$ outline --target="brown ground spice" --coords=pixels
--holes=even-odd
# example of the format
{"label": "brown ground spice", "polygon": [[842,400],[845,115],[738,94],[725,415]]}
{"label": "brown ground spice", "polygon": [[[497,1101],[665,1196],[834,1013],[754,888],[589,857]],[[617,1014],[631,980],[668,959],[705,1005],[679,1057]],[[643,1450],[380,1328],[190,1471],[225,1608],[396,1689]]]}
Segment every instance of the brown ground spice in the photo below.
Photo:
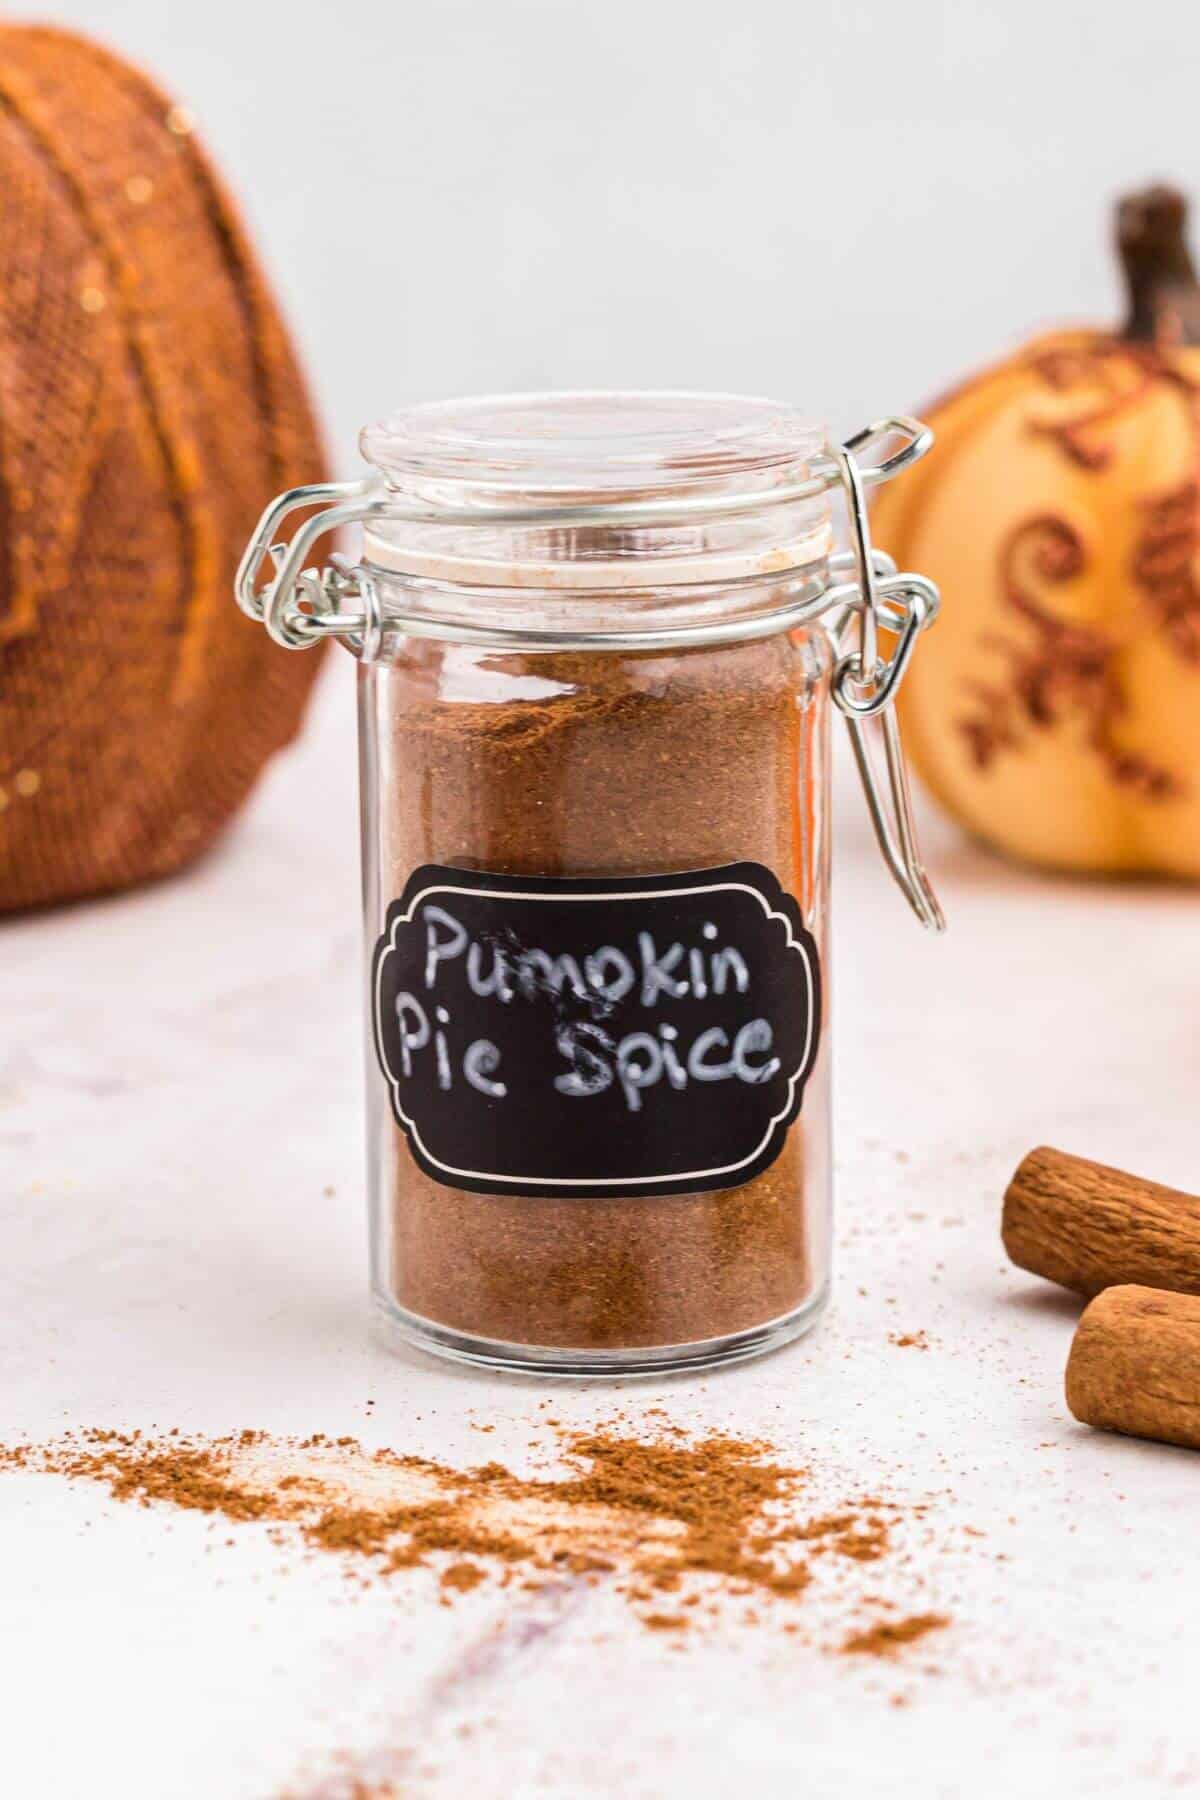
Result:
{"label": "brown ground spice", "polygon": [[818,1552],[830,1551],[860,1562],[874,1561],[887,1554],[890,1547],[890,1535],[886,1519],[876,1509],[879,1503],[867,1498],[858,1509],[823,1516],[795,1527],[791,1535],[803,1541],[814,1543]]}
{"label": "brown ground spice", "polygon": [[[647,1438],[613,1426],[559,1434],[566,1469],[545,1477],[519,1477],[494,1460],[465,1470],[390,1450],[367,1451],[351,1438],[287,1440],[248,1430],[212,1441],[96,1430],[70,1434],[52,1443],[0,1449],[0,1466],[99,1482],[118,1500],[148,1507],[167,1504],[241,1523],[267,1523],[285,1540],[346,1558],[361,1576],[388,1578],[444,1557],[440,1589],[447,1600],[489,1582],[536,1584],[548,1573],[594,1580],[608,1576],[651,1629],[681,1632],[697,1620],[696,1601],[750,1595],[789,1603],[804,1593],[813,1578],[812,1558],[825,1555],[875,1564],[892,1549],[888,1502],[869,1495],[838,1511],[806,1517],[801,1511],[806,1472],[776,1460],[768,1444],[716,1432],[695,1438],[663,1423]],[[899,1643],[921,1634],[912,1621],[860,1631],[843,1649]],[[667,1593],[677,1600],[671,1611],[661,1605]],[[943,1625],[942,1614],[919,1615]]]}
{"label": "brown ground spice", "polygon": [[936,1613],[921,1613],[900,1620],[881,1622],[851,1634],[842,1645],[842,1654],[892,1657],[903,1647],[924,1637],[934,1631],[947,1627],[951,1621],[947,1615]]}
{"label": "brown ground spice", "polygon": [[467,1593],[485,1579],[484,1571],[476,1564],[466,1561],[461,1561],[449,1565],[443,1572],[441,1578],[441,1587]]}
{"label": "brown ground spice", "polygon": [[[390,803],[381,824],[380,860],[388,895],[401,893],[411,872],[424,863],[542,876],[657,874],[751,860],[766,864],[795,896],[820,945],[825,924],[817,909],[824,847],[812,810],[823,779],[825,708],[804,700],[820,656],[796,634],[713,649],[634,655],[487,656],[482,668],[493,682],[535,678],[539,697],[472,704],[445,697],[455,685],[443,678],[445,658],[462,652],[413,639],[394,668],[364,673],[390,754]],[[396,1301],[416,1315],[474,1336],[524,1344],[610,1349],[690,1343],[741,1331],[788,1314],[809,1297],[824,1271],[809,1209],[824,1202],[827,1054],[823,1051],[806,1093],[803,1111],[776,1162],[753,1181],[733,1190],[670,1197],[554,1200],[543,1196],[472,1194],[437,1184],[418,1169],[398,1128],[388,1126],[390,1281]]]}

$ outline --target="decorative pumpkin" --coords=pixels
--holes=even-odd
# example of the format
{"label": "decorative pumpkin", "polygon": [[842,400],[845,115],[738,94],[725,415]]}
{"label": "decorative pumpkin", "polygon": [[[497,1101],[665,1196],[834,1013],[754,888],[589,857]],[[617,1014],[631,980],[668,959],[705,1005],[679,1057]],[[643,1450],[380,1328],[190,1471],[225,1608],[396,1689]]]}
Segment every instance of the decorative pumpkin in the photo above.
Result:
{"label": "decorative pumpkin", "polygon": [[1121,331],[1061,330],[1042,337],[925,411],[938,434],[935,452],[904,481],[882,493],[874,515],[877,540],[905,567],[921,568],[942,585],[945,609],[907,675],[900,703],[909,753],[934,795],[976,835],[1005,851],[1049,867],[1084,871],[1147,871],[1200,878],[1200,292],[1185,241],[1186,205],[1175,191],[1157,187],[1120,203],[1116,238],[1129,289],[1129,315]]}
{"label": "decorative pumpkin", "polygon": [[321,446],[288,339],[233,208],[196,142],[188,116],[131,67],[85,40],[55,29],[0,26],[0,172],[6,211],[0,242],[0,911],[110,890],[176,870],[209,845],[249,792],[266,758],[296,732],[317,661],[284,653],[239,617],[230,597],[235,564],[266,495],[323,476]]}

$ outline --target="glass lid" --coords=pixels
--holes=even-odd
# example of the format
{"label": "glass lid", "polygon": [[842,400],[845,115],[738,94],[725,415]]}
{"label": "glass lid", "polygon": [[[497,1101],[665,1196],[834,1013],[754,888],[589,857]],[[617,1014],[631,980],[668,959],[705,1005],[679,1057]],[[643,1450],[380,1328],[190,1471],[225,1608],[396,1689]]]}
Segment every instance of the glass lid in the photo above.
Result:
{"label": "glass lid", "polygon": [[[826,441],[824,428],[785,403],[727,395],[666,392],[565,392],[490,396],[415,406],[363,430],[360,448],[394,492],[424,505],[479,512],[479,524],[373,521],[364,549],[369,561],[409,573],[499,585],[591,586],[700,581],[804,567],[828,553],[831,514],[826,494],[788,501],[779,494],[806,480]],[[686,508],[666,523],[543,521],[512,526],[489,517],[500,511],[672,502],[724,496],[762,502],[732,517],[688,516]]]}

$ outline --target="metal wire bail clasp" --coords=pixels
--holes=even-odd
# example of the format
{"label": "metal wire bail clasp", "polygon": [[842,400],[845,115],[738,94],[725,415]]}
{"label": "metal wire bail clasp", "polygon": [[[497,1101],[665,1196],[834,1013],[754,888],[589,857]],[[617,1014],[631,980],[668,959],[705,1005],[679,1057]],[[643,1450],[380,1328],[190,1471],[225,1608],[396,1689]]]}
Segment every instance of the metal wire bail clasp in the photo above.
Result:
{"label": "metal wire bail clasp", "polygon": [[[833,674],[833,699],[845,718],[874,831],[890,872],[924,927],[939,932],[945,929],[944,915],[925,871],[918,846],[908,776],[893,702],[921,632],[934,620],[940,603],[936,585],[920,575],[898,573],[892,560],[871,546],[863,473],[854,454],[879,435],[880,426],[872,426],[828,453],[838,470],[846,500],[852,543],[848,556],[837,560],[853,569],[855,580],[837,593],[845,608],[851,646],[841,655]],[[872,717],[880,720],[887,774],[887,793],[882,789],[871,755],[866,726]],[[918,457],[932,444],[932,434],[912,421],[887,421],[888,425],[914,432],[912,450]],[[896,634],[896,647],[886,664],[879,656],[880,626]]]}
{"label": "metal wire bail clasp", "polygon": [[[360,524],[387,508],[377,481],[367,480],[350,483],[320,483],[289,490],[267,506],[240,562],[235,581],[235,596],[240,609],[250,618],[263,623],[275,642],[291,650],[311,648],[328,637],[343,637],[362,653],[381,630],[377,595],[366,573],[335,553],[323,569],[304,566],[318,539],[346,525]],[[276,541],[287,518],[300,510],[310,514],[289,541]],[[257,577],[264,562],[272,569],[269,580],[260,588]]]}

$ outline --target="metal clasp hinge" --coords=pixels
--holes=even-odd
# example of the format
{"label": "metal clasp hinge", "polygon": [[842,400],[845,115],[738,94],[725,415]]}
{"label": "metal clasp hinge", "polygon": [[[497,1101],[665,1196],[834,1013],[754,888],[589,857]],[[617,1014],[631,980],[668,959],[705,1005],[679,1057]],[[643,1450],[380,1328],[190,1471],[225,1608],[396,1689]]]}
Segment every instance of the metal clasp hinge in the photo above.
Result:
{"label": "metal clasp hinge", "polygon": [[[925,870],[918,845],[909,783],[894,700],[921,632],[935,619],[940,600],[937,588],[923,576],[897,573],[894,562],[871,545],[863,472],[853,455],[873,434],[860,433],[829,454],[838,467],[847,508],[853,548],[833,562],[852,568],[856,579],[833,595],[846,607],[845,622],[853,634],[849,649],[839,657],[832,676],[832,699],[845,718],[875,837],[890,872],[923,926],[938,933],[945,929],[945,918]],[[874,765],[866,728],[870,719],[878,719],[883,740],[887,785],[886,794]],[[887,663],[879,655],[879,628],[896,633],[896,647]]]}

